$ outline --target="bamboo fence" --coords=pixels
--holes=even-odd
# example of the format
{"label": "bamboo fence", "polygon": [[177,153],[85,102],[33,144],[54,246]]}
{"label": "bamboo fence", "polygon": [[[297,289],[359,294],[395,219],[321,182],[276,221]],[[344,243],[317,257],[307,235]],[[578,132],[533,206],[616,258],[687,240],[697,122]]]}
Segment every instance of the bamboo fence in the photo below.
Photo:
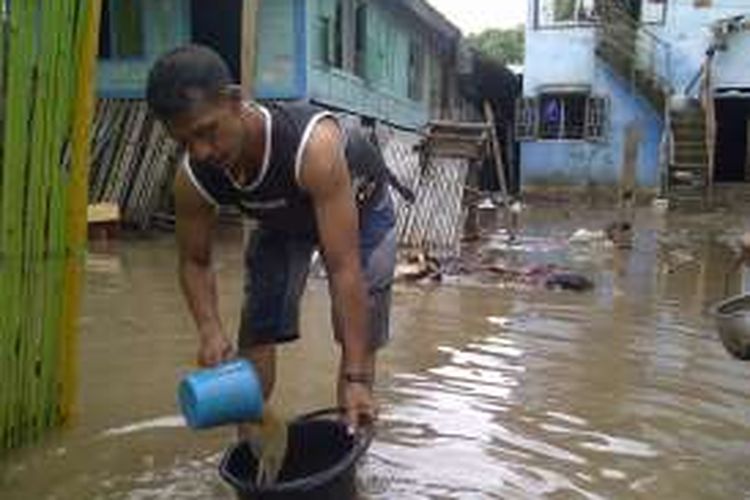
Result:
{"label": "bamboo fence", "polygon": [[413,204],[408,204],[400,196],[395,195],[399,244],[402,248],[415,248],[425,251],[432,256],[441,259],[455,257],[460,253],[461,233],[466,212],[462,203],[468,170],[468,163],[465,159],[433,156],[418,153],[416,148],[424,138],[419,134],[394,131],[391,137],[384,143],[383,152],[386,163],[403,184],[415,193],[416,199]]}
{"label": "bamboo fence", "polygon": [[38,438],[45,429],[57,425],[70,415],[74,392],[74,346],[80,300],[82,259],[85,247],[86,223],[86,193],[96,54],[100,8],[100,0],[11,0],[2,3],[2,34],[0,38],[0,94],[2,141],[0,164],[0,351],[0,450],[18,446]]}
{"label": "bamboo fence", "polygon": [[168,203],[169,193],[179,152],[176,143],[169,138],[163,126],[148,110],[145,101],[137,99],[101,99],[98,103],[94,129],[91,175],[89,189],[89,195],[92,202],[108,202],[116,204],[120,208],[123,223],[130,228],[146,229],[151,225],[154,215]]}

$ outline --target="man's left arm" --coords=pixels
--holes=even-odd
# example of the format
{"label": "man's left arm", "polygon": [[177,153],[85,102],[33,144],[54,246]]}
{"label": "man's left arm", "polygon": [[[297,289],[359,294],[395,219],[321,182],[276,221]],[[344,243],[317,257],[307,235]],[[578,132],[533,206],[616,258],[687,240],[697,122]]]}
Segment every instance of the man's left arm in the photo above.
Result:
{"label": "man's left arm", "polygon": [[299,179],[300,186],[310,194],[314,206],[321,248],[328,275],[333,311],[334,328],[339,336],[342,346],[342,375],[348,378],[340,395],[346,407],[350,423],[355,426],[359,417],[362,413],[372,419],[374,411],[370,388],[374,367],[374,353],[370,346],[368,331],[366,286],[360,263],[358,214],[352,190],[348,166],[345,158],[341,132],[334,120],[324,119],[315,127],[304,153]]}

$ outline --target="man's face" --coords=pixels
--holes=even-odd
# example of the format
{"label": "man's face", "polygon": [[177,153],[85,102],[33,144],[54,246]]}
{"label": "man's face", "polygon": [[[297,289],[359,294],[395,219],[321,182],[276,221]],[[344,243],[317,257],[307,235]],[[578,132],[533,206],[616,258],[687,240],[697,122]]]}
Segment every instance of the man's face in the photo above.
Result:
{"label": "man's face", "polygon": [[172,118],[167,124],[168,131],[176,141],[186,148],[193,162],[206,163],[225,170],[232,170],[236,169],[242,153],[244,130],[242,118],[242,105],[240,101],[226,96],[221,96],[214,99],[204,101],[197,105],[190,111]]}

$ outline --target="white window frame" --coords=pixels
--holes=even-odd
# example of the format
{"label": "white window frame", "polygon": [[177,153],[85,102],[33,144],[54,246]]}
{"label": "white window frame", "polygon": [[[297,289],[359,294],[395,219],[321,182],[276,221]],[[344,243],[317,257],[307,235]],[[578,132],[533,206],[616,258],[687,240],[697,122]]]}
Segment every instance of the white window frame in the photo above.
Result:
{"label": "white window frame", "polygon": [[[516,139],[520,141],[548,141],[552,142],[575,141],[602,142],[606,141],[609,134],[611,111],[609,97],[591,94],[586,95],[586,102],[582,137],[568,137],[564,129],[558,138],[542,137],[541,128],[541,109],[544,95],[565,95],[561,92],[546,92],[537,96],[519,98],[516,103],[515,123]],[[581,95],[581,92],[570,92],[571,95]],[[564,126],[565,118],[560,119]]]}

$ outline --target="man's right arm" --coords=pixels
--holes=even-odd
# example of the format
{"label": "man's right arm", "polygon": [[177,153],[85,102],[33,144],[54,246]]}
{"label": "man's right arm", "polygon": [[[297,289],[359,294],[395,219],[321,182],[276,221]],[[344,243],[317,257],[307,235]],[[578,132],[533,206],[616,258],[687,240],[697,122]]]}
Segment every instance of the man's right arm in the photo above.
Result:
{"label": "man's right arm", "polygon": [[175,176],[174,191],[176,218],[176,231],[179,254],[179,276],[182,289],[198,329],[200,337],[200,348],[198,354],[198,361],[201,366],[213,366],[231,356],[232,347],[225,335],[218,311],[218,298],[215,272],[212,263],[212,242],[217,216],[216,209],[198,191],[184,168],[179,168]]}

